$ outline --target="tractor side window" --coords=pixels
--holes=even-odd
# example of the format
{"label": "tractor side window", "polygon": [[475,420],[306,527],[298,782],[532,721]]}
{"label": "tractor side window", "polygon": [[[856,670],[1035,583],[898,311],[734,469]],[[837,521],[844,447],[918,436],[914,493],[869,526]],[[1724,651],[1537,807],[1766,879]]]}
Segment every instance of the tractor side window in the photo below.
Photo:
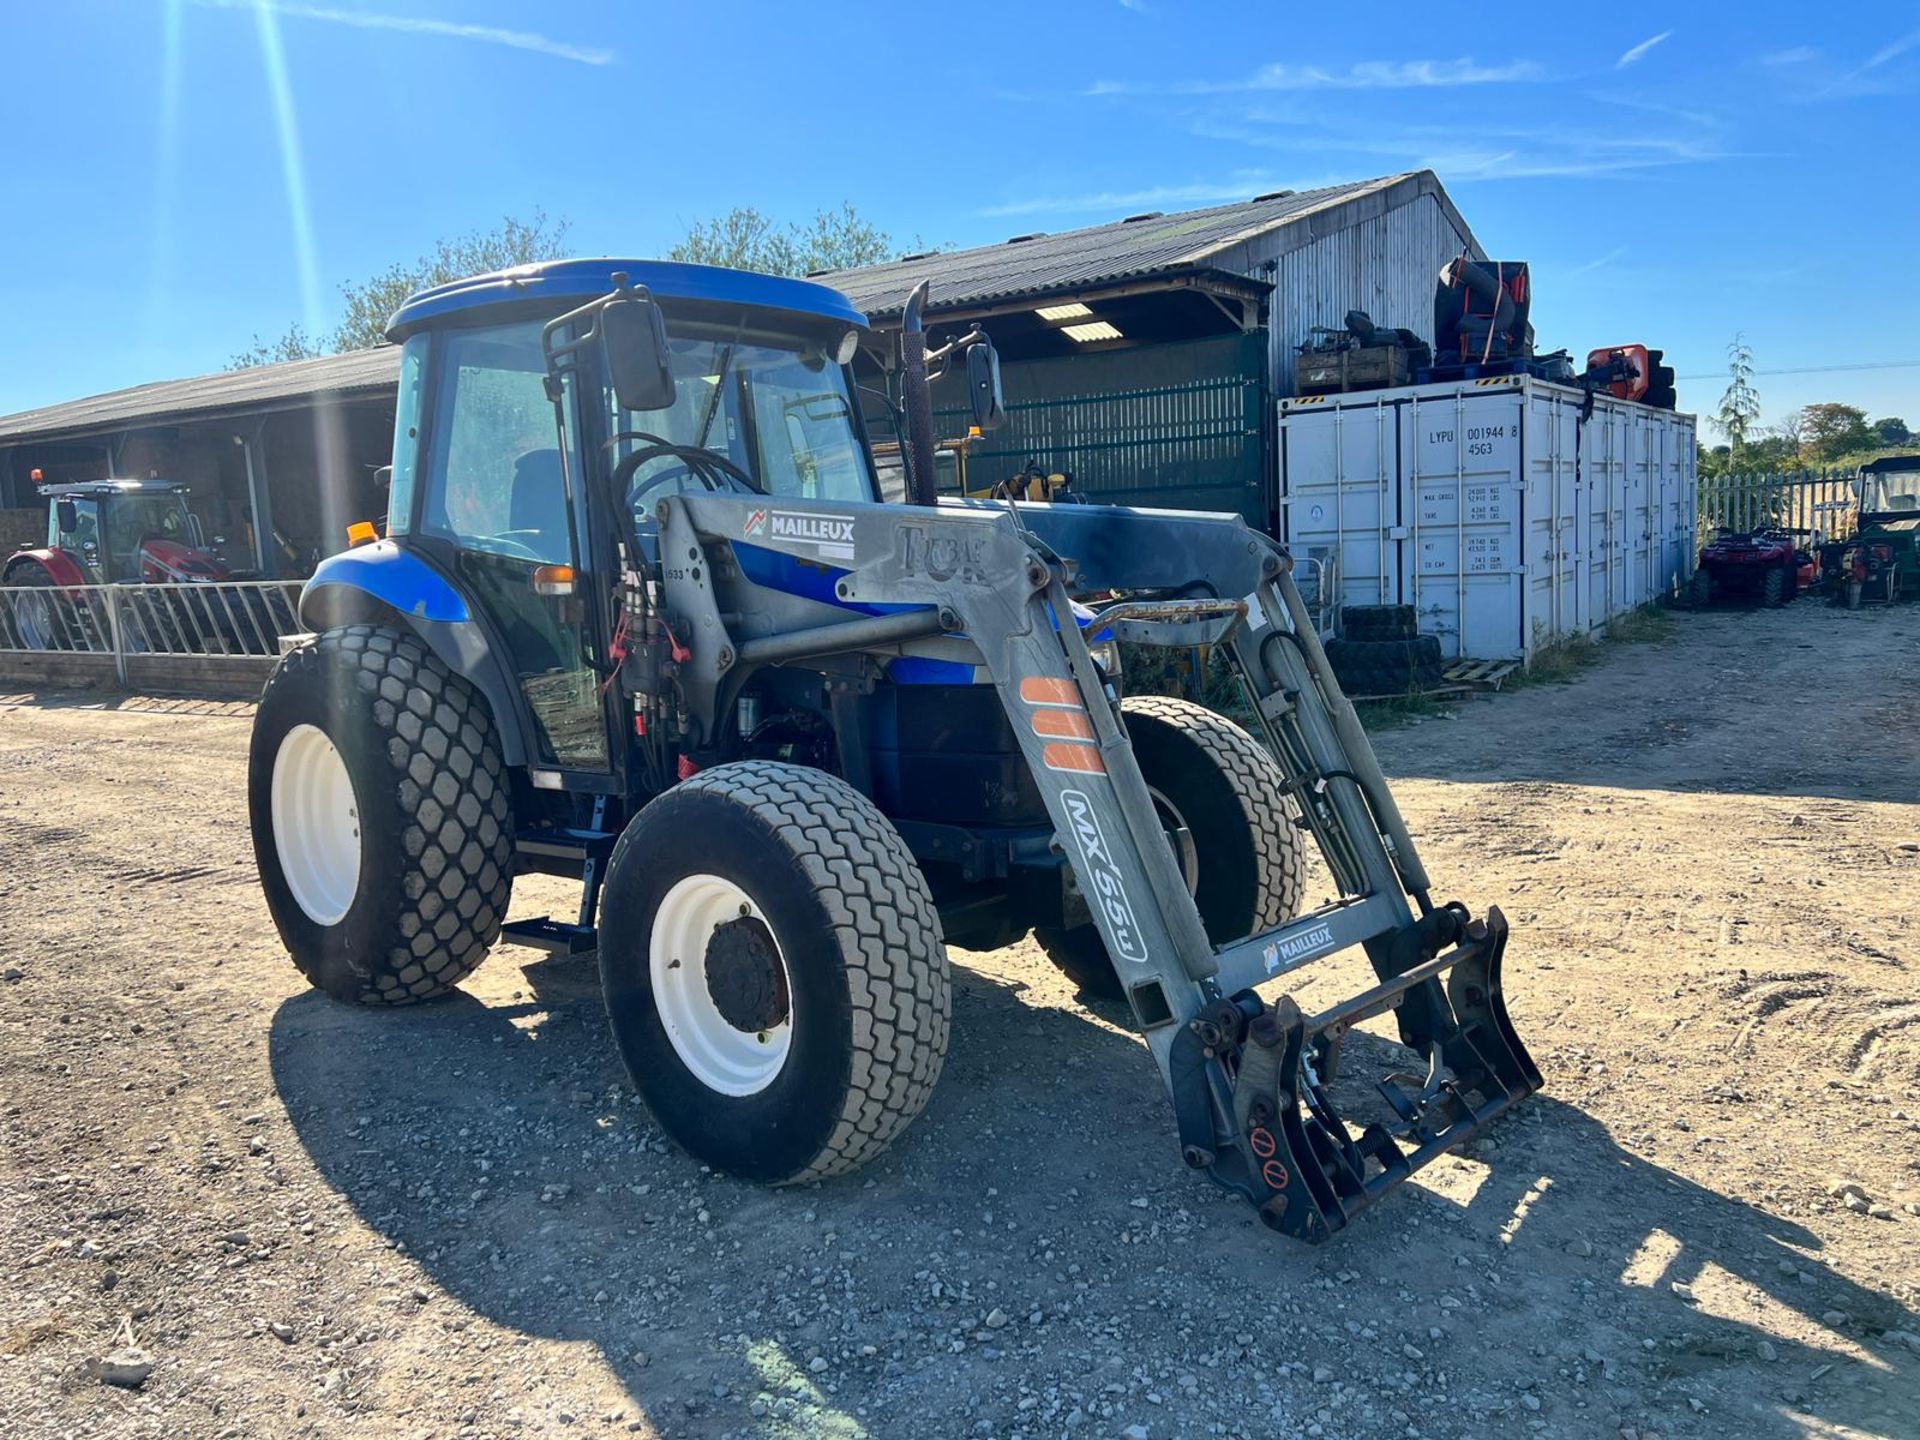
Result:
{"label": "tractor side window", "polygon": [[60,546],[80,556],[83,563],[90,568],[98,566],[101,560],[97,502],[91,500],[79,500],[75,502],[76,523],[72,532],[60,535]]}
{"label": "tractor side window", "polygon": [[450,333],[445,339],[428,492],[422,516],[422,530],[456,541],[460,548],[539,563],[569,563],[572,553],[554,412],[543,387],[546,370],[537,322]]}
{"label": "tractor side window", "polygon": [[411,524],[415,480],[418,468],[420,445],[419,430],[424,394],[425,365],[429,336],[422,334],[410,338],[403,346],[397,400],[388,503],[387,534],[406,534]]}

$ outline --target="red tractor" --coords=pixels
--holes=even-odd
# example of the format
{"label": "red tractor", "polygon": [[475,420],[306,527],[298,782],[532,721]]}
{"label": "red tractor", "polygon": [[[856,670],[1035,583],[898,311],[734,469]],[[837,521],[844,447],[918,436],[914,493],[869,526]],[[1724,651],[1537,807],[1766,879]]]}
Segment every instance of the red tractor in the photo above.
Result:
{"label": "red tractor", "polygon": [[1758,602],[1777,608],[1817,583],[1819,571],[1813,552],[1798,538],[1806,533],[1773,526],[1744,533],[1722,527],[1701,551],[1690,589],[1694,607],[1704,609],[1716,602],[1740,599]]}
{"label": "red tractor", "polygon": [[[0,570],[0,584],[37,593],[11,596],[1,609],[20,649],[105,649],[108,643],[105,602],[81,587],[109,585],[185,587],[240,579],[208,550],[200,522],[187,507],[188,486],[171,480],[109,480],[40,486],[38,492],[50,500],[47,545],[14,553]],[[221,653],[272,653],[278,630],[291,628],[290,606],[276,594],[197,592],[182,588],[120,598],[121,645],[130,650],[179,650]],[[286,625],[275,623],[286,610]]]}

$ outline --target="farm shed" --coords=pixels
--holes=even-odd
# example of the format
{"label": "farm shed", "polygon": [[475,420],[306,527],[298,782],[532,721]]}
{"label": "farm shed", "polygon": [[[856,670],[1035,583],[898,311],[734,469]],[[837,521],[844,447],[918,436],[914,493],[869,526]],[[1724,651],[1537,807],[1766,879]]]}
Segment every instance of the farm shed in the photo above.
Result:
{"label": "farm shed", "polygon": [[[1432,171],[1420,171],[1173,214],[1153,212],[1059,234],[1023,233],[996,245],[910,256],[888,264],[817,276],[847,293],[881,331],[897,330],[906,296],[922,279],[932,283],[925,316],[934,341],[982,323],[1001,352],[1010,423],[969,448],[970,484],[1013,473],[1029,459],[1073,474],[1080,493],[1111,502],[1238,511],[1265,529],[1277,522],[1271,419],[1274,398],[1290,393],[1293,354],[1317,326],[1339,327],[1349,309],[1367,310],[1378,323],[1431,334],[1435,276],[1444,260],[1485,254]],[[948,392],[941,413],[956,436],[965,423],[958,393]],[[889,433],[883,407],[868,407],[877,436]]]}
{"label": "farm shed", "polygon": [[373,475],[390,457],[399,352],[384,348],[151,384],[0,417],[0,513],[44,521],[45,503],[35,494],[31,472],[38,469],[47,483],[155,477],[186,482],[192,487],[191,506],[232,565],[271,576],[304,574],[314,558],[342,547],[348,522],[385,513],[385,498]]}

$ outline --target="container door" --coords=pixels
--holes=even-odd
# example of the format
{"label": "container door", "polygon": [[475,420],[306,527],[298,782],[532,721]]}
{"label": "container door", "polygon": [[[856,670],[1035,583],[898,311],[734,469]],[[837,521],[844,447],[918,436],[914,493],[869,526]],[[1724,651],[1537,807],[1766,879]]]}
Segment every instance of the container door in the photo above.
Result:
{"label": "container door", "polygon": [[1582,629],[1580,594],[1584,565],[1578,528],[1579,486],[1580,402],[1559,390],[1533,386],[1526,390],[1524,452],[1527,476],[1525,497],[1528,616],[1526,651],[1530,655],[1535,647]]}
{"label": "container door", "polygon": [[1512,384],[1483,388],[1468,382],[1453,394],[1409,406],[1411,485],[1415,498],[1410,581],[1421,631],[1439,636],[1445,656],[1487,659],[1518,657],[1527,653],[1528,631],[1522,453],[1523,393]]}
{"label": "container door", "polygon": [[1622,610],[1625,591],[1624,561],[1627,524],[1625,496],[1627,457],[1624,408],[1619,402],[1600,401],[1583,428],[1582,462],[1589,600],[1584,620],[1588,632],[1596,632]]}
{"label": "container door", "polygon": [[1659,429],[1652,422],[1653,412],[1638,404],[1626,407],[1622,415],[1627,461],[1624,477],[1625,532],[1624,536],[1622,610],[1635,608],[1649,600],[1657,587],[1658,561],[1656,541],[1657,530]]}
{"label": "container door", "polygon": [[1402,499],[1400,491],[1401,407],[1382,398],[1363,400],[1321,396],[1281,400],[1279,410],[1280,466],[1280,537],[1301,563],[1303,591],[1330,579],[1328,599],[1337,594],[1337,605],[1402,604],[1399,565]]}

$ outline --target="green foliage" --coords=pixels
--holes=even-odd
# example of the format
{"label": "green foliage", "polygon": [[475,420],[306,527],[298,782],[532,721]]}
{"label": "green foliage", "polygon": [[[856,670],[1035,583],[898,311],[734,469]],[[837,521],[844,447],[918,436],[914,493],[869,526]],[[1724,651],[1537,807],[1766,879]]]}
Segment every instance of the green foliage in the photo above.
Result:
{"label": "green foliage", "polygon": [[1816,461],[1830,462],[1848,453],[1872,448],[1879,438],[1868,424],[1866,412],[1857,407],[1836,402],[1825,402],[1807,406],[1804,410],[1803,452]]}
{"label": "green foliage", "polygon": [[308,337],[303,326],[296,322],[289,326],[285,334],[275,340],[265,341],[256,333],[250,348],[232,355],[225,369],[236,370],[260,365],[315,358],[328,352]]}
{"label": "green foliage", "polygon": [[1760,413],[1760,399],[1751,382],[1754,368],[1751,349],[1745,344],[1743,334],[1737,334],[1728,347],[1730,382],[1712,418],[1712,422],[1728,437],[1731,453],[1736,463],[1741,463],[1743,450],[1749,434]]}
{"label": "green foliage", "polygon": [[685,237],[668,251],[668,259],[793,277],[879,263],[899,257],[902,249],[889,234],[860,216],[849,201],[838,207],[820,211],[808,223],[782,223],[752,207],[736,207],[724,215],[689,225]]}
{"label": "green foliage", "polygon": [[1881,446],[1896,447],[1908,445],[1913,441],[1913,434],[1903,419],[1896,417],[1886,417],[1873,422],[1872,428]]}
{"label": "green foliage", "polygon": [[388,319],[408,297],[422,289],[477,274],[563,256],[569,221],[551,221],[543,210],[535,210],[530,221],[504,216],[499,227],[439,241],[432,252],[409,263],[397,262],[373,277],[341,285],[344,315],[325,340],[311,338],[297,322],[278,340],[264,342],[256,335],[252,346],[230,358],[228,370],[371,347],[382,342]]}

